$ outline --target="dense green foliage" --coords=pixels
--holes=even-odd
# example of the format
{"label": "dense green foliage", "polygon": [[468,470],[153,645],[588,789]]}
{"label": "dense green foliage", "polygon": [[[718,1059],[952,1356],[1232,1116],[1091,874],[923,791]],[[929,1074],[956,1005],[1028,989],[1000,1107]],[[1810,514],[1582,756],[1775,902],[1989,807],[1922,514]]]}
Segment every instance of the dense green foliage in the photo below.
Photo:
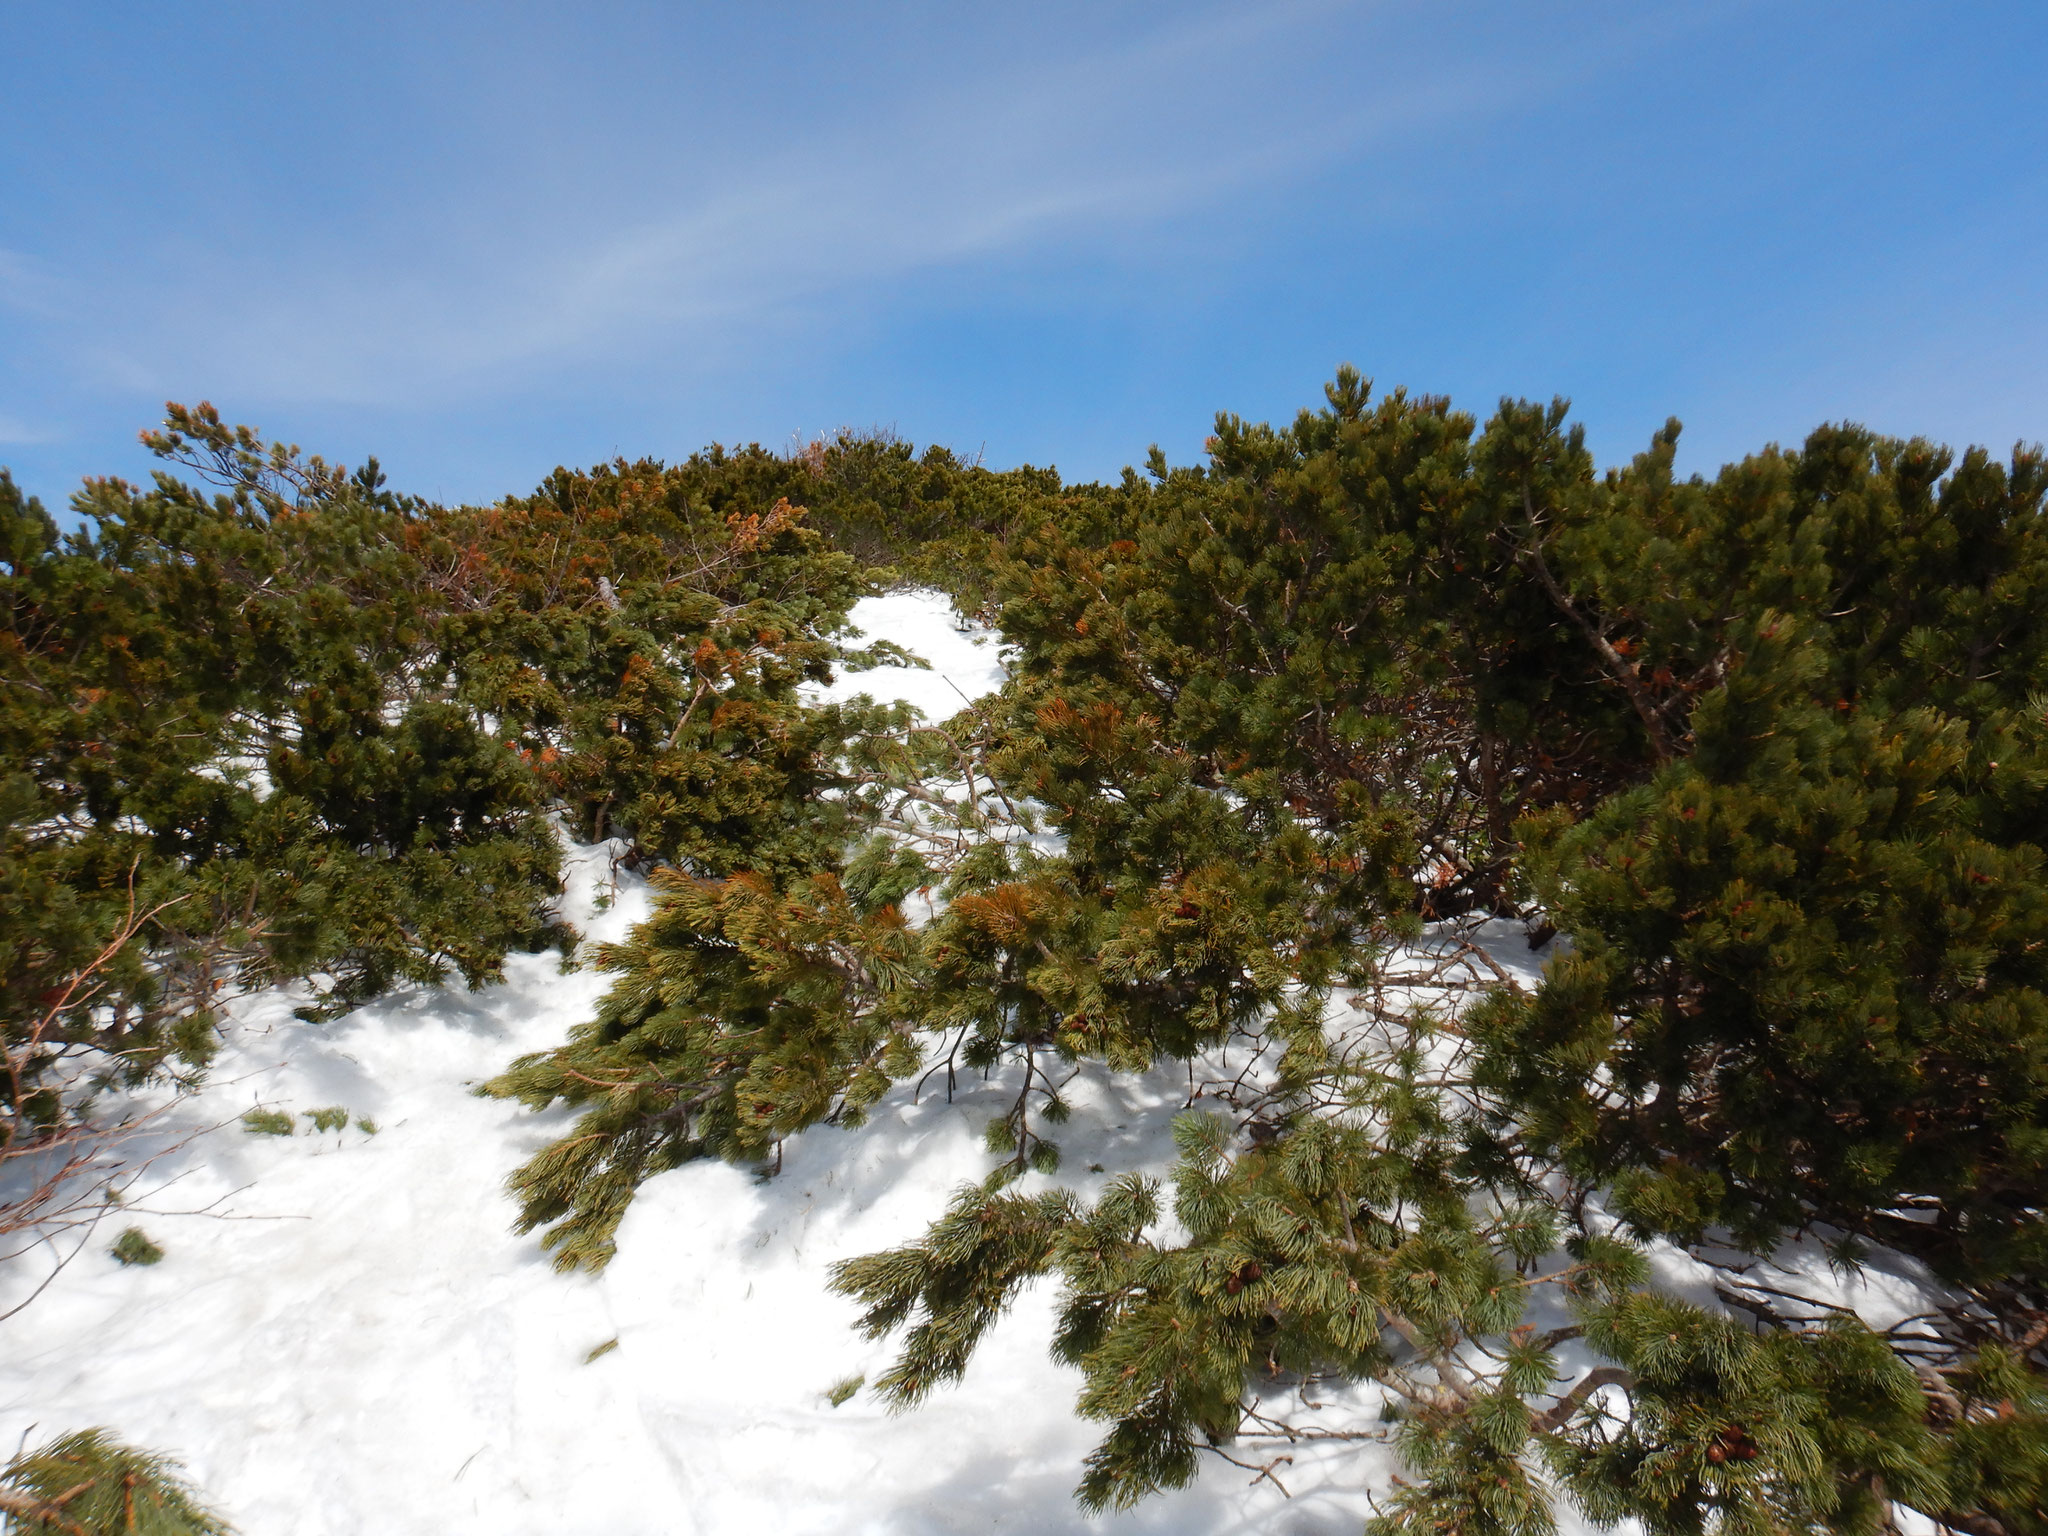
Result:
{"label": "dense green foliage", "polygon": [[[1599,473],[1562,406],[1506,402],[1485,425],[1434,397],[1382,396],[1350,369],[1287,428],[1219,419],[1207,462],[1071,489],[1049,471],[992,472],[879,435],[557,474],[533,495],[477,510],[428,507],[185,412],[158,445],[223,488],[88,486],[90,531],[67,540],[7,486],[9,928],[10,1135],[46,1135],[76,1109],[66,1054],[112,1080],[203,1063],[216,987],[305,977],[332,1011],[401,980],[488,979],[510,948],[554,942],[555,821],[653,871],[655,915],[596,959],[616,975],[597,1016],[487,1089],[580,1118],[513,1176],[522,1216],[567,1267],[604,1265],[639,1184],[700,1155],[776,1166],[783,1140],[825,1120],[853,1127],[914,1074],[974,1069],[1008,1085],[1010,1107],[987,1126],[991,1166],[915,1244],[843,1263],[837,1282],[903,1350],[873,1389],[906,1407],[957,1376],[1019,1287],[1046,1276],[1062,1289],[1055,1353],[1081,1374],[1080,1413],[1105,1427],[1079,1496],[1107,1508],[1186,1482],[1210,1453],[1269,1474],[1303,1428],[1272,1407],[1274,1384],[1371,1382],[1389,1417],[1312,1430],[1362,1442],[1392,1437],[1414,1475],[1384,1494],[1378,1535],[1548,1531],[1556,1499],[1657,1532],[1879,1531],[1903,1508],[1976,1536],[2048,1534],[2048,522],[2048,467],[1831,427],[1701,479],[1674,476],[1675,422],[1627,468]],[[844,658],[833,637],[882,558],[998,624],[1015,657],[1003,692],[939,725],[871,706],[807,708],[795,690]],[[1235,1076],[1175,1128],[1180,1154],[1166,1184],[1129,1173],[1088,1197],[1057,1184],[1066,1082],[1221,1059]],[[1927,1298],[1921,1317],[1862,1319],[1772,1259],[1802,1246],[1906,1276]],[[1487,950],[1564,933],[1537,986],[1518,985]]]}
{"label": "dense green foliage", "polygon": [[0,662],[5,669],[7,944],[0,980],[11,1044],[30,1042],[7,1106],[11,1128],[60,1122],[66,1061],[83,1056],[103,1079],[140,1081],[175,1061],[196,1069],[212,1050],[215,997],[226,987],[317,975],[321,1003],[344,1007],[400,979],[489,978],[507,948],[545,942],[556,851],[536,785],[436,670],[433,613],[404,537],[419,511],[380,489],[374,467],[350,477],[282,455],[271,461],[204,419],[194,421],[231,491],[211,498],[165,476],[146,494],[114,481],[92,483],[78,500],[88,528],[60,542],[39,509],[12,498],[13,543]]}
{"label": "dense green foliage", "polygon": [[[0,1089],[0,1153],[88,1171],[105,1090],[166,1075],[191,1081],[213,1053],[221,997],[282,981],[306,984],[308,1016],[334,1015],[400,983],[493,980],[506,953],[573,942],[554,913],[560,834],[625,840],[624,859],[711,874],[830,868],[847,836],[820,796],[841,781],[839,757],[872,722],[858,711],[799,709],[795,689],[844,658],[833,637],[872,575],[813,531],[789,491],[844,505],[849,529],[869,514],[858,488],[894,475],[951,505],[952,487],[1039,485],[1035,471],[1003,477],[851,436],[800,459],[714,449],[674,468],[647,462],[556,474],[533,495],[484,508],[442,508],[388,492],[374,463],[351,474],[222,423],[209,407],[175,408],[149,444],[193,478],[160,474],[147,491],[108,479],[84,487],[69,537],[0,471],[0,1011],[9,1068]],[[66,1196],[46,1182],[0,1221],[30,1220]]]}
{"label": "dense green foliage", "polygon": [[[2040,843],[2047,828],[2048,542],[2040,456],[2019,454],[2007,469],[1974,452],[1944,480],[1946,453],[1829,429],[1796,454],[1765,453],[1705,485],[1672,486],[1661,451],[1618,484],[1613,503],[1559,538],[1558,560],[1603,626],[1631,639],[1634,668],[1674,679],[1657,704],[1684,752],[1574,826],[1535,839],[1548,909],[1580,942],[1525,1007],[1497,1011],[1488,1025],[1495,1079],[1525,1125],[1589,1179],[1619,1179],[1620,1207],[1648,1228],[1690,1237],[1721,1223],[1753,1243],[1815,1219],[1913,1253],[1965,1283],[2048,1276],[2040,1195],[2048,1179],[2048,911]],[[1544,1072],[1542,1062],[1585,1052],[1575,1081]],[[1901,1202],[1924,1202],[1929,1223],[1901,1215]]]}
{"label": "dense green foliage", "polygon": [[[1547,1530],[1553,1497],[1662,1530],[1876,1529],[1896,1504],[1979,1533],[2047,1531],[2044,1009],[2043,469],[1832,428],[1699,481],[1672,477],[1675,425],[1628,469],[1599,475],[1561,408],[1508,404],[1484,427],[1434,398],[1379,400],[1351,373],[1286,430],[1220,419],[1208,463],[1056,498],[1006,532],[943,530],[933,546],[983,557],[968,591],[1019,650],[1004,694],[945,726],[944,745],[869,758],[842,866],[672,883],[653,920],[606,958],[621,974],[602,1016],[561,1051],[518,1064],[495,1090],[588,1110],[515,1184],[566,1262],[601,1263],[636,1181],[693,1154],[772,1159],[778,1139],[827,1117],[846,1123],[932,1059],[1004,1073],[1016,1100],[988,1129],[994,1169],[915,1245],[845,1263],[839,1281],[905,1349],[876,1389],[906,1405],[958,1374],[1020,1284],[1054,1274],[1065,1296],[1055,1351],[1084,1374],[1080,1411],[1107,1426],[1080,1488],[1089,1505],[1120,1505],[1189,1478],[1205,1450],[1246,1457],[1294,1432],[1261,1409],[1260,1381],[1369,1378],[1388,1392],[1413,1480],[1385,1504],[1384,1530]],[[1078,1064],[1126,1073],[1228,1047],[1261,1061],[1220,1115],[1187,1118],[1171,1194],[1129,1177],[1096,1200],[1014,1181],[1058,1169],[1059,1082]],[[1825,1240],[1837,1265],[1920,1260],[1939,1276],[1928,1317],[1877,1334],[1818,1295],[1763,1285],[1749,1260],[1799,1238]],[[1572,936],[1534,990],[1507,983],[1466,935],[1487,916]],[[1701,1310],[1652,1284],[1646,1244],[1685,1247],[1728,1311]],[[914,927],[895,904],[913,886],[940,889],[943,909]]]}

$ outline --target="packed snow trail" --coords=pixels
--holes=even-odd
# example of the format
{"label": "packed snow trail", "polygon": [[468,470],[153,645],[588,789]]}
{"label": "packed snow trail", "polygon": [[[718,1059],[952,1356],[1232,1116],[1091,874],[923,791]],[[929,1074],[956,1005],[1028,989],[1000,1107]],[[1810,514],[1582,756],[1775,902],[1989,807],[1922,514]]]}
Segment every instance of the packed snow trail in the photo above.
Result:
{"label": "packed snow trail", "polygon": [[[1278,1472],[1292,1498],[1219,1461],[1192,1487],[1120,1516],[1084,1521],[1070,1494],[1100,1428],[1072,1417],[1079,1375],[1050,1361],[1051,1287],[1031,1292],[982,1346],[965,1380],[910,1414],[890,1415],[862,1391],[835,1409],[828,1394],[849,1377],[877,1375],[893,1351],[853,1332],[854,1305],[826,1289],[831,1262],[918,1236],[957,1186],[986,1172],[981,1132],[1004,1096],[966,1077],[950,1104],[938,1078],[917,1103],[895,1094],[861,1132],[818,1127],[792,1140],[777,1179],[707,1161],[650,1180],[621,1229],[618,1257],[602,1277],[557,1275],[534,1236],[514,1237],[504,1176],[569,1122],[470,1092],[519,1054],[553,1046],[591,1013],[607,978],[541,957],[511,957],[503,986],[398,994],[323,1026],[298,1022],[284,993],[247,1001],[205,1092],[173,1105],[156,1129],[166,1144],[213,1125],[157,1164],[39,1297],[8,1321],[0,1377],[0,1436],[37,1440],[91,1424],[175,1457],[244,1536],[336,1536],[807,1533],[1352,1533],[1369,1511],[1360,1489],[1386,1479],[1389,1452],[1375,1445],[1302,1450]],[[843,677],[828,693],[907,699],[936,720],[1001,684],[993,638],[963,631],[943,598],[895,593],[859,604],[855,622],[931,661],[932,671],[888,667]],[[1063,1135],[1065,1181],[1090,1192],[1116,1173],[1168,1165],[1167,1121],[1187,1085],[1165,1071],[1140,1083],[1094,1075]],[[618,939],[649,910],[645,886],[612,873],[606,849],[576,850],[565,911],[590,940]],[[133,1223],[166,1250],[154,1267],[121,1267],[106,1250]],[[49,1272],[39,1253],[0,1276],[0,1310],[13,1305]],[[257,1105],[291,1113],[298,1134],[275,1138],[244,1132],[237,1117]],[[350,1111],[346,1130],[313,1134],[305,1112],[338,1105]]]}

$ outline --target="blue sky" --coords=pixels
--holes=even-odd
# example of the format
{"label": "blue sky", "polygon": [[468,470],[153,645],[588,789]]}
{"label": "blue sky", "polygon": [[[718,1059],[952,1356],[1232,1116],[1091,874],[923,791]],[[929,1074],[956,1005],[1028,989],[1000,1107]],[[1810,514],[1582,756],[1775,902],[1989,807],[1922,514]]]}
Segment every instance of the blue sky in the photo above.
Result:
{"label": "blue sky", "polygon": [[1485,414],[1501,395],[1570,396],[1603,462],[1626,458],[1671,413],[1687,422],[1683,464],[1700,469],[1833,418],[2001,449],[2048,433],[2048,6],[2032,3],[1339,4],[654,4],[87,4],[0,8],[8,81],[0,146],[0,460],[55,507],[86,473],[146,474],[134,437],[168,399],[198,400],[334,458],[380,455],[398,486],[451,501],[529,489],[553,466],[881,424],[1003,465],[1052,462],[1072,479],[1112,475],[1154,443],[1192,460],[1216,410],[1289,418],[1341,361]]}

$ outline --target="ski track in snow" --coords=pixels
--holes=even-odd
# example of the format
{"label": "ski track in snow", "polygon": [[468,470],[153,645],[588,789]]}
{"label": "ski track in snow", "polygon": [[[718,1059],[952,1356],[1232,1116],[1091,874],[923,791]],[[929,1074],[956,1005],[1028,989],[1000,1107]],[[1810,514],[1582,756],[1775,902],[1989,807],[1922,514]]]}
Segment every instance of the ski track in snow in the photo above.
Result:
{"label": "ski track in snow", "polygon": [[[1105,1532],[1107,1536],[1306,1536],[1357,1531],[1393,1462],[1378,1444],[1301,1447],[1279,1473],[1290,1495],[1215,1461],[1193,1486],[1121,1515],[1084,1519],[1070,1494],[1100,1429],[1073,1417],[1080,1376],[1049,1359],[1053,1286],[1043,1282],[987,1337],[963,1383],[895,1416],[862,1392],[835,1410],[826,1394],[846,1377],[879,1374],[893,1350],[854,1333],[855,1307],[825,1287],[831,1263],[917,1237],[955,1189],[990,1166],[979,1136],[1006,1096],[966,1076],[949,1103],[942,1073],[913,1104],[906,1085],[857,1133],[820,1126],[790,1141],[779,1178],[707,1161],[645,1184],[603,1276],[558,1275],[534,1236],[514,1236],[505,1175],[570,1122],[471,1093],[518,1054],[554,1046],[593,1011],[606,977],[544,956],[511,956],[502,986],[393,995],[324,1027],[293,1020],[285,993],[247,999],[207,1089],[172,1106],[156,1129],[164,1144],[215,1125],[165,1157],[38,1299],[5,1324],[0,1423],[6,1446],[93,1424],[174,1456],[244,1536],[446,1533],[787,1533]],[[933,663],[847,675],[812,696],[904,698],[936,720],[1002,683],[994,637],[963,629],[942,596],[898,592],[859,603],[855,623]],[[1117,1173],[1171,1163],[1167,1121],[1186,1095],[1186,1076],[1167,1070],[1139,1082],[1087,1072],[1075,1088],[1061,1180],[1091,1195]],[[606,848],[573,852],[565,914],[592,940],[617,940],[650,909],[644,884],[612,873]],[[133,1222],[166,1250],[155,1267],[122,1268],[106,1249]],[[246,1134],[235,1119],[257,1104],[294,1113],[300,1133],[286,1139]],[[49,1273],[40,1252],[0,1276],[1,1311]],[[338,1103],[353,1116],[343,1132],[312,1134],[302,1112]]]}

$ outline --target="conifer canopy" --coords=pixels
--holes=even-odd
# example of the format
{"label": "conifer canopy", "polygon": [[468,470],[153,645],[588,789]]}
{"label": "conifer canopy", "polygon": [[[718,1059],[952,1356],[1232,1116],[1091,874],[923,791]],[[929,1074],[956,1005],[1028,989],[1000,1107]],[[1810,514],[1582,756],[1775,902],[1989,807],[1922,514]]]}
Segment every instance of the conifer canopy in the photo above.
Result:
{"label": "conifer canopy", "polygon": [[[1346,370],[1289,426],[1218,418],[1205,461],[1078,487],[1033,468],[999,473],[880,434],[569,472],[489,508],[438,508],[179,407],[151,444],[202,482],[90,483],[72,536],[0,479],[1,998],[13,1072],[0,1113],[7,1149],[74,1133],[120,1085],[204,1068],[223,992],[297,979],[326,1015],[401,983],[491,980],[509,951],[574,943],[554,912],[560,833],[615,844],[659,889],[653,917],[593,960],[613,977],[598,1013],[558,1048],[512,1063],[484,1091],[579,1117],[511,1177],[520,1217],[566,1268],[603,1266],[638,1186],[692,1157],[776,1168],[783,1142],[824,1121],[850,1127],[933,1071],[985,1073],[1011,1100],[986,1128],[990,1163],[913,1244],[841,1263],[835,1283],[901,1352],[871,1389],[907,1408],[954,1380],[1023,1285],[1058,1287],[1054,1338],[1103,1437],[1077,1476],[1085,1507],[1125,1507],[1221,1461],[1270,1476],[1299,1436],[1395,1440],[1412,1474],[1379,1494],[1375,1535],[1549,1531],[1561,1503],[1658,1533],[1887,1530],[1902,1509],[1972,1536],[2048,1534],[2048,463],[1831,426],[1701,478],[1675,475],[1676,421],[1626,467],[1597,470],[1564,403],[1505,402],[1485,421]],[[852,601],[891,581],[941,586],[1013,647],[1007,686],[941,723],[896,708],[808,703],[799,685],[887,657],[842,643]],[[1176,1163],[1081,1191],[1060,1174],[1073,1074],[1141,1074],[1223,1055],[1243,1070],[1175,1120]],[[1919,1317],[1862,1317],[1784,1257],[1906,1276],[1927,1300]],[[1274,1383],[1369,1385],[1384,1417],[1309,1426],[1272,1409]],[[1547,954],[1540,982],[1518,983],[1497,957],[1510,938]]]}

